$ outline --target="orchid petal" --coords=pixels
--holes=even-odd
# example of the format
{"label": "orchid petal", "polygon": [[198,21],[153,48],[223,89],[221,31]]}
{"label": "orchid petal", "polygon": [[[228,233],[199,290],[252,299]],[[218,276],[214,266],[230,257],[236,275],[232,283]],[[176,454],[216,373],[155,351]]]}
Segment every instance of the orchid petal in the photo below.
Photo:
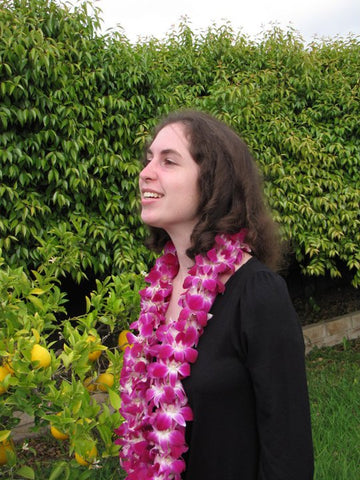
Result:
{"label": "orchid petal", "polygon": [[154,362],[148,366],[148,372],[150,376],[150,377],[157,378],[164,377],[166,374],[168,369],[167,368],[165,364],[157,363],[159,362]]}

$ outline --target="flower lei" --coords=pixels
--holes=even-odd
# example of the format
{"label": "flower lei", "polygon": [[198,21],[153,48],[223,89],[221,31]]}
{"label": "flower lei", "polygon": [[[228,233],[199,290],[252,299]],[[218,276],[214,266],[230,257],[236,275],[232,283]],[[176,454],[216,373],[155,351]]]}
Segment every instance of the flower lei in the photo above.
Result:
{"label": "flower lei", "polygon": [[178,319],[167,325],[165,316],[172,290],[172,281],[178,270],[178,260],[174,246],[169,242],[165,247],[163,256],[159,258],[146,278],[150,285],[139,292],[141,297],[141,312],[138,320],[129,327],[138,331],[138,335],[128,333],[128,340],[132,347],[126,348],[120,382],[122,404],[120,410],[125,422],[115,431],[119,436],[116,442],[121,445],[120,460],[122,466],[128,474],[127,480],[179,480],[185,468],[185,463],[181,456],[188,450],[185,441],[185,423],[193,418],[181,380],[190,375],[190,364],[196,361],[198,353],[196,349],[200,337],[211,315],[209,312],[217,294],[224,292],[225,287],[218,277],[225,273],[233,273],[242,260],[243,251],[251,251],[244,242],[246,231],[242,230],[236,235],[218,235],[215,239],[215,247],[205,254],[196,256],[194,265],[189,271],[183,285],[184,290],[178,303],[182,307]]}

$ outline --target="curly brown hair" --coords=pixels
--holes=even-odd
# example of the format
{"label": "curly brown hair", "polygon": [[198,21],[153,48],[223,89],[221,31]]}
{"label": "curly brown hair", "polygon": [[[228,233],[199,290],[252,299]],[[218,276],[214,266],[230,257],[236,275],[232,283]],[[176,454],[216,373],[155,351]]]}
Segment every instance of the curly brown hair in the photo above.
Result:
{"label": "curly brown hair", "polygon": [[[184,125],[186,135],[190,145],[190,154],[200,168],[199,177],[200,200],[198,210],[199,219],[191,234],[191,245],[186,253],[192,259],[197,254],[203,254],[213,247],[215,236],[220,233],[234,234],[242,228],[247,228],[246,241],[258,259],[273,269],[279,268],[280,259],[280,243],[277,227],[272,218],[264,200],[262,179],[255,162],[246,144],[229,126],[206,113],[194,110],[185,110],[169,114],[156,128],[153,138],[167,125],[178,123]],[[146,243],[150,249],[160,253],[170,236],[161,228],[149,227],[150,235]]]}

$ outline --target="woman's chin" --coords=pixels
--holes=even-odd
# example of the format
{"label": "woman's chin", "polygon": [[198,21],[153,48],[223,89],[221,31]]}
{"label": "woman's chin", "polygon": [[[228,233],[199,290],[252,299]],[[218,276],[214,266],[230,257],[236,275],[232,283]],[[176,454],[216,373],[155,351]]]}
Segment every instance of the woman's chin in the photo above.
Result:
{"label": "woman's chin", "polygon": [[163,228],[163,222],[159,219],[157,219],[151,216],[145,214],[140,216],[143,223],[150,227],[161,228]]}

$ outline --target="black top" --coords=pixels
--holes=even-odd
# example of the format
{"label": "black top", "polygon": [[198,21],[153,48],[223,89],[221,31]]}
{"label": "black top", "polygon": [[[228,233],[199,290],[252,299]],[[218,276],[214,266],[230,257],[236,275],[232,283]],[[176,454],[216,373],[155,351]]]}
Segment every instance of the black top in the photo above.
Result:
{"label": "black top", "polygon": [[252,258],[228,280],[224,294],[217,296],[210,312],[213,314],[198,344],[199,359],[191,366],[191,376],[182,381],[194,414],[194,420],[186,426],[186,439],[190,449],[184,456],[187,466],[182,478],[186,480],[309,480],[313,478],[313,458],[309,406],[304,361],[304,345],[302,331],[288,293],[284,280],[259,262],[256,258]]}

